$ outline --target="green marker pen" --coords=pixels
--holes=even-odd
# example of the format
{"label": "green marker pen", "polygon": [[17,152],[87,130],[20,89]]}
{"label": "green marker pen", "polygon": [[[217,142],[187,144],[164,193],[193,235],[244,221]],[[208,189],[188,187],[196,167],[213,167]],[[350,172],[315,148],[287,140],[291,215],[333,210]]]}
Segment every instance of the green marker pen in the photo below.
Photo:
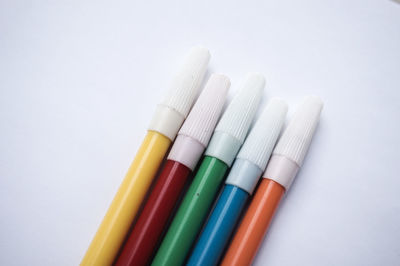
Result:
{"label": "green marker pen", "polygon": [[259,74],[249,74],[245,80],[241,89],[231,102],[216,128],[199,169],[182,202],[152,263],[153,266],[159,266],[182,265],[192,246],[211,207],[217,193],[224,179],[226,172],[231,165],[247,134],[251,123],[258,107],[262,94],[265,82],[264,78]]}

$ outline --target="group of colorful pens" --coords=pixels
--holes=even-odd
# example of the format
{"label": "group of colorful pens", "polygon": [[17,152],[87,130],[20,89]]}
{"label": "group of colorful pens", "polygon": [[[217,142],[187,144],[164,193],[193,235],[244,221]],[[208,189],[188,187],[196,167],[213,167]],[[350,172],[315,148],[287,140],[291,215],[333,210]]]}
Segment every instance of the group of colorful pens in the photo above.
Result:
{"label": "group of colorful pens", "polygon": [[[198,97],[199,92],[210,57],[208,50],[202,47],[195,47],[190,52],[182,68],[172,81],[170,89],[163,102],[158,105],[143,142],[80,265],[152,265],[156,266],[203,265],[250,265],[254,258],[283,195],[288,189],[302,164],[317,125],[323,104],[320,98],[309,95],[298,108],[281,135],[288,108],[284,100],[277,98],[271,98],[252,128],[250,128],[260,103],[265,83],[263,76],[259,74],[248,74],[235,96],[222,114],[230,83],[226,75],[212,74]],[[240,218],[247,203],[250,205],[239,223]],[[170,152],[166,154],[173,142]]]}

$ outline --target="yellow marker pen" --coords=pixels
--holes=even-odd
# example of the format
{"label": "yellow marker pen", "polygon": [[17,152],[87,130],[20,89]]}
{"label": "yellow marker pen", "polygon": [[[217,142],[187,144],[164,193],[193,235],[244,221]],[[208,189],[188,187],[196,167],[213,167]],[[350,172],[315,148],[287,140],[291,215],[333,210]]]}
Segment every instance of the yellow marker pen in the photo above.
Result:
{"label": "yellow marker pen", "polygon": [[210,57],[208,50],[202,47],[194,47],[190,52],[182,68],[175,77],[172,82],[169,92],[163,102],[157,106],[156,111],[150,123],[147,134],[134,159],[98,230],[87,251],[80,265],[111,265],[113,262],[148,189],[168,149],[189,112],[199,91]]}

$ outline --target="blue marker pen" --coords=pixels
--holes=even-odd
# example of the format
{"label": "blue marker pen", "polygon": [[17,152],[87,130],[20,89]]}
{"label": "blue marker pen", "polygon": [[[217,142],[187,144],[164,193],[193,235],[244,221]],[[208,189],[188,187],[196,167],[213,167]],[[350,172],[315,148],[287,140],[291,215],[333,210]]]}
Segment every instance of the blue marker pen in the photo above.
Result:
{"label": "blue marker pen", "polygon": [[198,240],[188,261],[188,266],[201,265],[217,265],[221,255],[240,216],[242,210],[247,200],[252,193],[259,179],[264,171],[274,146],[277,140],[285,119],[287,111],[287,104],[282,100],[277,98],[273,98],[266,107],[250,133],[238,154],[226,181],[221,195],[205,227]]}

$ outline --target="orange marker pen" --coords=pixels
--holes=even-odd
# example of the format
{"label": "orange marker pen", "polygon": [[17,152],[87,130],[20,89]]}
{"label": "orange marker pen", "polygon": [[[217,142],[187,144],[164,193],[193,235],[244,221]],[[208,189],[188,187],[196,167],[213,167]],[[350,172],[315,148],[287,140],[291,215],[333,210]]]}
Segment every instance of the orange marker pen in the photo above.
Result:
{"label": "orange marker pen", "polygon": [[234,265],[251,265],[251,264],[266,233],[270,223],[284,193],[288,190],[302,163],[306,154],[315,130],[318,123],[323,104],[320,98],[314,96],[310,96],[305,99],[304,103],[300,106],[287,127],[275,148],[261,182],[249,207],[226,253],[221,265],[223,266]]}

